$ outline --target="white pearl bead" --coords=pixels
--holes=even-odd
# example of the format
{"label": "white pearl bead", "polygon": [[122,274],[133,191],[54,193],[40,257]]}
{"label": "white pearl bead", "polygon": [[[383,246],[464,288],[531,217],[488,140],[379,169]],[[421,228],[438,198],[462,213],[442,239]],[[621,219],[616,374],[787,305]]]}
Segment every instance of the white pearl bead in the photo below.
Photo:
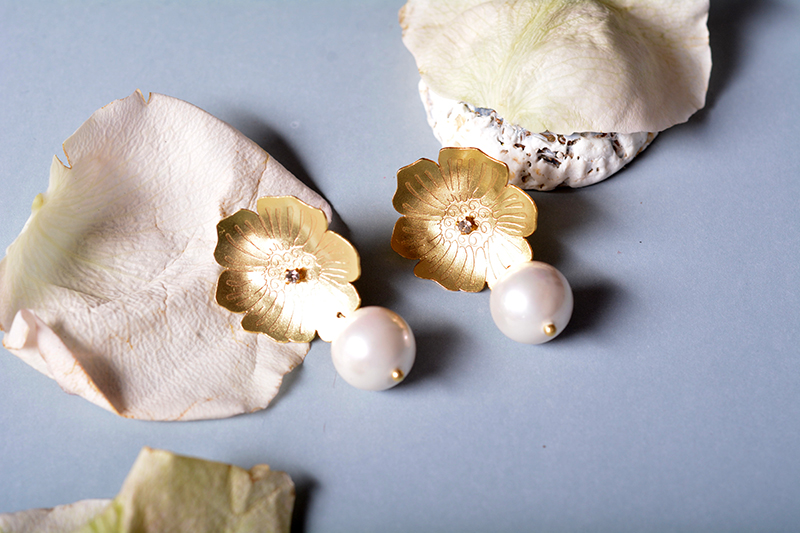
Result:
{"label": "white pearl bead", "polygon": [[570,320],[573,308],[573,295],[568,281],[558,270],[548,264],[536,261],[529,261],[510,267],[502,277],[495,283],[490,296],[490,310],[497,327],[508,337],[518,342],[530,344],[540,344],[551,340],[561,333]]}
{"label": "white pearl bead", "polygon": [[415,338],[408,324],[397,314],[383,307],[364,307],[357,310],[345,319],[345,324],[333,340],[331,346],[331,353],[334,365],[340,376],[352,386],[365,390],[384,390],[394,386],[404,379],[413,366],[416,350]]}

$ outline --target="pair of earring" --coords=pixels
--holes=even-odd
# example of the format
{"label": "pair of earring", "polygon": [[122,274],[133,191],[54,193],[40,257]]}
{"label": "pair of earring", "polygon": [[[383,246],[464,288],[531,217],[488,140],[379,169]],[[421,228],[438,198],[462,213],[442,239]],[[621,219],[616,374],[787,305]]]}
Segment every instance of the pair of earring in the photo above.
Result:
{"label": "pair of earring", "polygon": [[[219,222],[216,261],[225,268],[217,283],[216,301],[226,309],[245,315],[241,324],[246,331],[264,333],[279,342],[310,342],[316,335],[330,343],[334,366],[343,379],[359,389],[385,390],[401,382],[413,367],[416,351],[413,333],[401,316],[383,307],[359,308],[360,298],[352,284],[360,275],[359,257],[354,247],[341,236],[329,230],[325,213],[293,197],[263,197],[257,202],[257,213],[243,209]],[[567,326],[574,302],[569,284],[562,274],[547,264],[534,261],[526,237],[536,229],[537,206],[526,193],[508,183],[509,167],[474,148],[443,148],[438,163],[424,158],[398,171],[398,188],[392,204],[403,215],[396,223],[392,237],[392,248],[404,257],[419,260],[414,271],[417,277],[434,280],[447,289],[478,293],[487,283],[492,290],[489,309],[500,331],[518,342],[537,344],[553,339]]]}

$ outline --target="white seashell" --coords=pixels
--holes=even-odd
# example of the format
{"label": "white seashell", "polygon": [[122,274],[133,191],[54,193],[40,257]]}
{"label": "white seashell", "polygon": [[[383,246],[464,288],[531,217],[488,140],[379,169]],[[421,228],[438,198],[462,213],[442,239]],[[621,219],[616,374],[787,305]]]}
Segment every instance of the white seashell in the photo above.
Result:
{"label": "white seashell", "polygon": [[63,144],[69,167],[54,158],[48,190],[34,202],[34,212],[0,264],[0,329],[8,331],[3,340],[5,347],[38,370],[56,380],[62,388],[124,417],[161,420],[219,418],[264,408],[278,391],[283,375],[303,361],[308,344],[282,344],[242,329],[240,317],[215,304],[215,285],[222,269],[214,259],[218,221],[242,208],[253,209],[260,196],[290,195],[323,209],[330,219],[330,207],[258,146],[235,129],[189,103],[155,93],[146,101],[138,91],[97,111]]}
{"label": "white seashell", "polygon": [[520,126],[506,122],[492,110],[475,107],[467,103],[442,97],[436,94],[421,80],[419,84],[420,95],[426,110],[429,125],[443,147],[475,147],[508,165],[510,172],[510,183],[524,189],[549,190],[559,186],[581,187],[597,183],[616,173],[649,145],[657,134],[653,132],[644,132],[627,134],[609,133],[583,133],[567,135],[560,135],[549,133],[533,133]]}

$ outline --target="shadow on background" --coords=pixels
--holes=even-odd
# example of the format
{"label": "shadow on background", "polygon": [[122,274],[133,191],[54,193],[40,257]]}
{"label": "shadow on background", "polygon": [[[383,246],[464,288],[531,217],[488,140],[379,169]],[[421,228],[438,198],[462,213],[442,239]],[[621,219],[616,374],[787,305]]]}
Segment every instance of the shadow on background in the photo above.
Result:
{"label": "shadow on background", "polygon": [[307,530],[306,521],[309,514],[311,498],[312,493],[319,487],[318,481],[303,473],[303,475],[294,475],[295,491],[295,503],[292,516],[291,532],[296,533],[301,533]]}
{"label": "shadow on background", "polygon": [[[240,110],[233,110],[226,114],[227,120],[231,125],[256,143],[297,178],[301,182],[323,198],[327,200],[307,171],[300,157],[283,136],[265,121]],[[350,240],[349,229],[331,204],[333,219],[329,227],[349,240]]]}
{"label": "shadow on background", "polygon": [[361,261],[361,274],[355,285],[362,299],[362,306],[381,306],[392,309],[397,298],[394,282],[404,276],[412,269],[415,262],[404,259],[391,249],[389,237],[365,242],[354,243],[359,253]]}
{"label": "shadow on background", "polygon": [[265,411],[269,411],[286,397],[290,395],[293,387],[296,382],[302,381],[304,369],[303,363],[301,363],[291,371],[284,375],[280,386],[277,393],[268,404]]}
{"label": "shadow on background", "polygon": [[779,7],[778,3],[774,0],[730,0],[726,2],[711,1],[708,21],[709,35],[712,57],[712,69],[706,101],[706,106],[692,117],[689,122],[701,123],[718,100],[739,70],[742,48],[746,42],[744,38],[745,26],[755,17]]}
{"label": "shadow on background", "polygon": [[603,211],[597,204],[591,200],[586,192],[568,188],[561,188],[546,192],[537,192],[527,191],[536,203],[538,211],[537,229],[528,239],[532,249],[534,260],[545,262],[559,268],[559,264],[563,259],[562,242],[569,233],[584,231],[588,227],[595,225],[603,216]]}
{"label": "shadow on background", "polygon": [[559,337],[567,338],[574,334],[579,335],[590,334],[609,322],[609,309],[623,298],[623,291],[617,286],[610,282],[601,282],[588,285],[581,285],[573,287],[574,309],[570,324]]}
{"label": "shadow on background", "polygon": [[459,330],[453,327],[447,328],[438,327],[434,329],[419,328],[414,332],[417,345],[417,356],[412,370],[402,384],[402,389],[406,389],[428,381],[432,379],[440,379],[447,373],[449,368],[456,364],[457,354],[461,349],[462,337]]}

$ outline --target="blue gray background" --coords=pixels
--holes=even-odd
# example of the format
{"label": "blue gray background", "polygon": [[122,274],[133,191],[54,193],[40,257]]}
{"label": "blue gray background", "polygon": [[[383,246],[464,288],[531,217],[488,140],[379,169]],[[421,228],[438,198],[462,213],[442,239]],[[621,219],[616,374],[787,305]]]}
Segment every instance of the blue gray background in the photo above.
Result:
{"label": "blue gray background", "polygon": [[260,2],[0,1],[0,250],[11,243],[27,219],[32,198],[47,187],[49,164],[64,140],[98,108],[139,88],[188,100],[241,130],[329,200],[338,215],[335,229],[348,236],[362,254],[364,274],[357,285],[365,304],[387,306],[402,314],[418,334],[418,363],[405,383],[387,393],[362,393],[336,378],[326,343],[315,341],[304,364],[288,376],[279,396],[268,410],[225,420],[184,423],[155,423],[121,419],[59,389],[57,385],[0,348],[0,513],[114,495],[140,448],[147,445],[245,466],[263,462],[291,473],[299,488],[294,527],[298,531],[794,531],[800,528],[800,210],[800,3],[788,0],[712,0],[710,23],[714,65],[707,107],[687,123],[666,131],[622,173],[590,188],[532,194],[540,209],[540,227],[530,240],[537,258],[559,267],[575,289],[575,314],[569,329],[553,343],[537,347],[518,345],[498,333],[489,316],[488,291],[475,295],[449,293],[412,275],[412,263],[391,252],[389,239],[396,216],[391,204],[397,169],[421,157],[436,158],[439,147],[425,121],[413,59],[402,44],[396,15],[402,1]]}

